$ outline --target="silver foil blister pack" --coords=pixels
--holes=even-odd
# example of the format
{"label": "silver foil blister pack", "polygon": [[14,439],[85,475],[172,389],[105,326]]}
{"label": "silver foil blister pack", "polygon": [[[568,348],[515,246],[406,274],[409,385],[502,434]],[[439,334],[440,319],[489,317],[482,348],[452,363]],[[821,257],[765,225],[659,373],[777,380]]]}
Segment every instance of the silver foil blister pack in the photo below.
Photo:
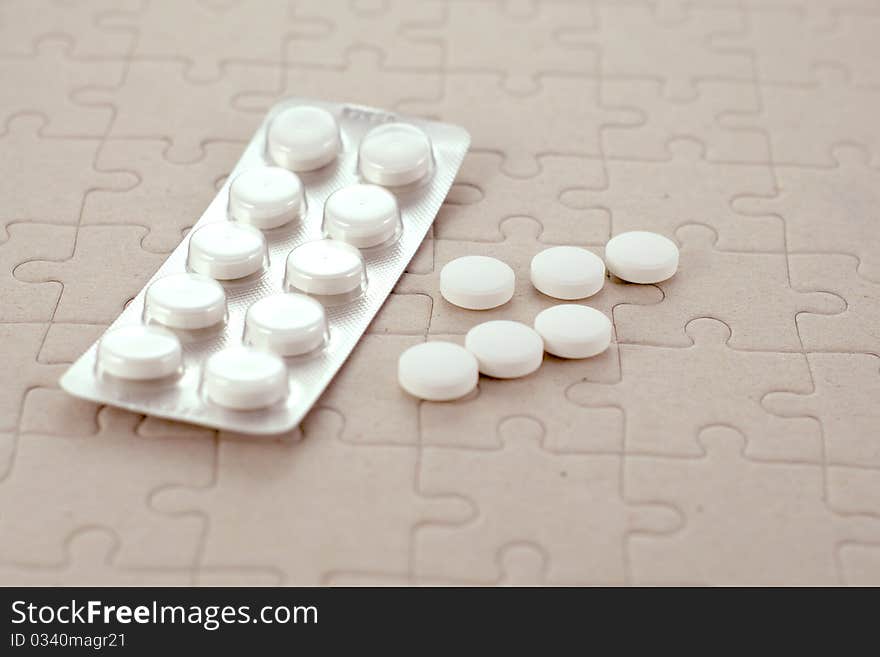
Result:
{"label": "silver foil blister pack", "polygon": [[[107,331],[61,377],[61,387],[76,396],[146,414],[250,434],[279,434],[297,426],[350,354],[420,246],[454,180],[469,145],[469,134],[458,126],[421,120],[362,106],[305,99],[288,99],[271,108],[226,182],[190,232]],[[290,189],[293,169],[300,185],[299,196]],[[336,136],[331,135],[327,113],[335,119]]]}

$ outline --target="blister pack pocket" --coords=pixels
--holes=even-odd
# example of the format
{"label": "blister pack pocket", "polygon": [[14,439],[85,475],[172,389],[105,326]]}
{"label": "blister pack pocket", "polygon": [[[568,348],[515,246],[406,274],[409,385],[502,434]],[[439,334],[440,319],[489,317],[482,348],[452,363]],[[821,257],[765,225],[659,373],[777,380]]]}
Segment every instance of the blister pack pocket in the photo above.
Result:
{"label": "blister pack pocket", "polygon": [[362,106],[295,98],[282,101],[269,112],[228,179],[191,231],[114,323],[62,377],[61,386],[72,395],[142,413],[250,434],[278,434],[294,428],[317,400],[356,345],[423,240],[449,190],[469,146],[469,134],[458,126],[421,120]]}

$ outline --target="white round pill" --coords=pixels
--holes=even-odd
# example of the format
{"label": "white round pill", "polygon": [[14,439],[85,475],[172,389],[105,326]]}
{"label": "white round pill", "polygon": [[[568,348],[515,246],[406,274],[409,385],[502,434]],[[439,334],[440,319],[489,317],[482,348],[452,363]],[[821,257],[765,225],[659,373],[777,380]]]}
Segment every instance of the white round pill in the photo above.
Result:
{"label": "white round pill", "polygon": [[529,326],[518,322],[503,320],[495,320],[476,325],[466,334],[465,347],[478,359],[479,371],[486,375],[498,378],[514,378],[528,375],[539,368],[543,359],[544,346],[541,336]]}
{"label": "white round pill", "polygon": [[131,325],[110,330],[101,339],[97,348],[98,369],[115,377],[132,380],[147,380],[163,378],[179,372],[182,362],[182,349],[178,338],[172,333],[157,327],[140,325]]}
{"label": "white round pill", "polygon": [[317,107],[307,106],[298,106],[284,110],[273,119],[268,131],[268,152],[271,159],[278,165],[294,171],[311,171],[322,167],[335,160],[341,148],[341,142],[338,125],[335,117],[328,111]]}
{"label": "white round pill", "polygon": [[624,281],[643,284],[657,283],[666,280],[675,274],[679,260],[679,249],[673,241],[656,233],[644,231],[632,231],[619,234],[608,241],[605,248],[605,260],[609,271]]}
{"label": "white round pill", "polygon": [[585,298],[593,295],[602,289],[605,279],[605,266],[602,260],[593,253],[583,248],[572,246],[557,246],[545,249],[533,257],[530,268],[531,280],[536,289],[544,294],[558,299],[569,300]]}
{"label": "white round pill", "polygon": [[234,178],[229,189],[229,214],[234,220],[254,226],[261,229],[272,229],[300,219],[304,206],[304,188],[298,176],[291,171],[278,167],[265,166],[246,170]]}
{"label": "white round pill", "polygon": [[478,379],[478,363],[473,354],[456,343],[439,342],[427,342],[410,347],[400,357],[398,363],[398,377],[401,387],[410,394],[421,399],[433,401],[447,401],[465,396],[476,387]]}
{"label": "white round pill", "polygon": [[494,258],[483,256],[464,256],[448,262],[440,271],[440,293],[447,301],[462,308],[477,310],[489,309],[502,305],[513,297],[515,286],[515,273],[506,263]]}
{"label": "white round pill", "polygon": [[208,399],[221,406],[237,410],[248,410],[269,407],[286,396],[288,389],[288,380],[287,369],[283,360],[275,354],[246,347],[236,346],[214,353],[205,361],[203,377],[203,390]]}
{"label": "white round pill", "polygon": [[612,327],[610,319],[603,313],[591,307],[574,304],[561,304],[546,309],[537,315],[534,322],[534,328],[544,341],[544,349],[549,353],[562,358],[579,359],[598,355],[607,349],[611,341]]}
{"label": "white round pill", "polygon": [[366,181],[385,186],[399,186],[409,184],[422,179],[428,175],[432,166],[432,148],[430,139],[422,130],[410,124],[398,123],[389,123],[372,128],[363,138],[359,147],[358,162],[360,173]]}
{"label": "white round pill", "polygon": [[144,305],[144,320],[158,323],[171,328],[195,330],[217,325],[225,320],[227,310],[225,293],[223,287],[213,279],[197,274],[183,272],[162,277],[150,284],[146,291]]}
{"label": "white round pill", "polygon": [[347,294],[363,288],[366,283],[366,271],[363,257],[358,249],[344,242],[330,239],[323,239],[299,245],[289,253],[286,264],[285,283],[287,287],[317,295],[332,295]]}
{"label": "white round pill", "polygon": [[324,344],[328,331],[326,315],[322,304],[306,295],[290,293],[285,293],[267,296],[253,303],[246,312],[244,336],[245,344],[261,349],[275,352],[282,356],[294,356],[310,352]]}
{"label": "white round pill", "polygon": [[401,225],[400,214],[396,197],[386,189],[377,185],[367,184],[355,184],[336,191],[326,201],[324,211],[324,232],[329,237],[341,240],[359,248],[366,248],[378,245],[388,241],[397,233]]}
{"label": "white round pill", "polygon": [[190,270],[218,280],[231,280],[245,277],[260,271],[264,266],[267,256],[267,247],[265,238],[260,231],[252,227],[228,221],[222,221],[206,225],[194,231],[190,239],[187,265]]}

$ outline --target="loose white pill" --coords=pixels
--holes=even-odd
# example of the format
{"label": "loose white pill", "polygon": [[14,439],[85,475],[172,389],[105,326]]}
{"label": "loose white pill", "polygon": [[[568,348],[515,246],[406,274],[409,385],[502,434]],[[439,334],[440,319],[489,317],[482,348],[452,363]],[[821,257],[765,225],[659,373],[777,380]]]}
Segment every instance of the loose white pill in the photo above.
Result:
{"label": "loose white pill", "polygon": [[389,123],[372,128],[363,138],[359,147],[358,162],[360,173],[366,181],[385,186],[401,186],[420,180],[428,175],[432,166],[432,148],[430,139],[422,130],[412,125],[401,123]]}
{"label": "loose white pill", "polygon": [[400,356],[398,364],[398,377],[401,387],[410,394],[419,398],[432,401],[447,401],[465,396],[476,387],[478,379],[478,363],[473,354],[457,344],[437,341],[419,344],[409,348]]}
{"label": "loose white pill", "polygon": [[295,356],[312,351],[323,345],[326,339],[328,330],[326,317],[323,304],[303,294],[284,293],[267,296],[253,303],[246,312],[244,337],[244,343],[257,348],[275,352],[282,356]]}
{"label": "loose white pill", "polygon": [[310,171],[318,169],[334,161],[341,148],[341,142],[338,124],[333,114],[321,108],[309,106],[299,106],[284,110],[272,120],[268,133],[268,152],[271,159],[278,165],[294,171]]}
{"label": "loose white pill", "polygon": [[571,246],[557,246],[545,249],[533,257],[530,268],[531,280],[536,289],[544,294],[558,299],[569,300],[585,298],[593,295],[602,289],[605,279],[605,266],[602,260],[593,253],[583,248]]}
{"label": "loose white pill", "polygon": [[363,288],[366,284],[366,272],[364,260],[358,249],[344,242],[330,239],[324,239],[303,244],[293,249],[287,257],[285,279],[286,288],[317,295],[338,295],[352,293]]}
{"label": "loose white pill", "polygon": [[272,229],[300,219],[305,205],[304,188],[298,176],[290,170],[268,166],[249,169],[236,176],[229,187],[229,214],[234,220],[251,225],[260,229]]}
{"label": "loose white pill", "polygon": [[267,261],[267,247],[265,238],[260,231],[252,227],[228,221],[221,221],[206,225],[194,231],[190,239],[187,265],[190,270],[218,280],[231,280],[246,277],[260,271]]}
{"label": "loose white pill", "polygon": [[119,378],[139,381],[163,378],[179,372],[182,361],[182,350],[180,342],[173,333],[154,326],[134,325],[117,328],[107,332],[101,339],[97,348],[98,370]]}
{"label": "loose white pill", "polygon": [[440,290],[442,295],[448,302],[463,308],[475,310],[489,309],[502,305],[513,297],[515,286],[515,274],[507,264],[494,258],[483,256],[464,256],[448,262],[442,269],[440,275]]}
{"label": "loose white pill", "polygon": [[544,310],[537,315],[534,322],[534,328],[544,341],[544,348],[549,353],[562,358],[579,359],[598,355],[607,349],[611,341],[612,329],[611,321],[605,314],[591,307],[574,304],[560,304]]}
{"label": "loose white pill", "polygon": [[324,211],[324,232],[329,237],[341,240],[359,248],[366,248],[378,245],[388,241],[400,230],[401,222],[397,199],[391,192],[381,186],[369,184],[355,184],[336,191],[326,201]]}
{"label": "loose white pill", "polygon": [[225,320],[227,310],[225,293],[223,287],[213,279],[197,274],[183,272],[162,277],[153,282],[146,290],[144,305],[144,320],[158,323],[171,328],[195,330],[215,326]]}
{"label": "loose white pill", "polygon": [[648,284],[661,282],[673,276],[676,272],[679,260],[679,251],[677,245],[671,240],[656,233],[645,231],[632,231],[619,234],[607,242],[605,249],[605,259],[608,269],[620,279],[633,283]]}
{"label": "loose white pill", "polygon": [[529,326],[518,322],[503,320],[495,320],[476,325],[466,334],[465,347],[478,359],[479,371],[486,375],[498,378],[514,378],[528,375],[539,368],[543,359],[544,346],[541,336]]}
{"label": "loose white pill", "polygon": [[248,410],[269,407],[286,396],[288,388],[287,370],[284,361],[275,354],[246,347],[236,346],[214,353],[205,362],[203,378],[203,391],[207,398],[221,406],[237,410]]}

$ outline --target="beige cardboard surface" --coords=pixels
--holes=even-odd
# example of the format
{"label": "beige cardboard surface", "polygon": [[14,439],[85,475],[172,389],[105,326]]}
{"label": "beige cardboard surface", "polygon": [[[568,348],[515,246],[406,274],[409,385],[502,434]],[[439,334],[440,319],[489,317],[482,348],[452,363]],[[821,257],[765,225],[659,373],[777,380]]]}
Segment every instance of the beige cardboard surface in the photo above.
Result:
{"label": "beige cardboard surface", "polygon": [[[694,2],[587,0],[389,0],[64,2],[11,0],[0,5],[0,467],[0,584],[475,584],[879,584],[880,576],[880,53],[878,0],[711,0]],[[275,440],[254,439],[98,407],[60,392],[56,379],[133,297],[208,204],[266,109],[287,94],[374,104],[464,124],[474,145],[431,233],[357,349],[300,429]],[[552,303],[527,281],[531,255],[554,244],[580,244],[600,255],[609,236],[631,229],[655,230],[678,242],[682,260],[676,277],[653,287],[608,279],[601,293],[583,302],[612,316],[615,338],[607,353],[581,362],[547,357],[540,371],[517,381],[481,379],[477,391],[455,403],[418,402],[396,385],[396,358],[406,347],[430,338],[457,341],[478,321],[505,318],[528,322]],[[439,268],[456,256],[486,254],[508,261],[518,275],[514,300],[490,312],[465,311],[448,305],[438,293]]]}

